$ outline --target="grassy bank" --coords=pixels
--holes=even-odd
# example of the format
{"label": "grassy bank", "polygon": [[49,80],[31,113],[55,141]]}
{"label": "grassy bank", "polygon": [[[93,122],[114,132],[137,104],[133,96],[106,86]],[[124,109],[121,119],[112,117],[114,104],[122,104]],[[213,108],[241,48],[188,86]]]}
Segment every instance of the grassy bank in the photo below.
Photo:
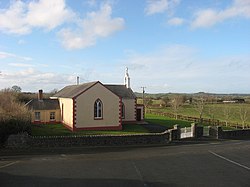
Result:
{"label": "grassy bank", "polygon": [[132,124],[123,125],[123,130],[119,131],[93,131],[83,130],[85,131],[72,132],[66,128],[61,124],[56,124],[40,125],[34,124],[36,125],[32,125],[32,135],[35,136],[61,136],[80,135],[94,135],[113,134],[129,134],[146,133],[149,131],[147,130],[140,125]]}
{"label": "grassy bank", "polygon": [[176,120],[168,117],[155,115],[153,114],[146,114],[146,121],[152,124],[158,124],[166,127],[170,129],[176,124],[180,125],[180,127],[189,127],[191,126],[191,122],[188,121]]}

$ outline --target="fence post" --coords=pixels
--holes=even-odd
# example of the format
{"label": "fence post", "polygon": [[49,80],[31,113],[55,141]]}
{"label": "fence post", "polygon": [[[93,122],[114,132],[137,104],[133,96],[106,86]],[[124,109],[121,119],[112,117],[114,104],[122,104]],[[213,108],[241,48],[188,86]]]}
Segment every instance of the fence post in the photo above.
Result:
{"label": "fence post", "polygon": [[217,139],[223,138],[223,131],[221,126],[217,126]]}
{"label": "fence post", "polygon": [[196,133],[197,129],[197,124],[196,123],[192,123],[191,126],[191,133],[193,138],[197,138],[197,131]]}
{"label": "fence post", "polygon": [[174,128],[177,132],[176,137],[177,140],[179,140],[181,136],[181,129],[179,125],[177,123],[175,126],[174,124]]}

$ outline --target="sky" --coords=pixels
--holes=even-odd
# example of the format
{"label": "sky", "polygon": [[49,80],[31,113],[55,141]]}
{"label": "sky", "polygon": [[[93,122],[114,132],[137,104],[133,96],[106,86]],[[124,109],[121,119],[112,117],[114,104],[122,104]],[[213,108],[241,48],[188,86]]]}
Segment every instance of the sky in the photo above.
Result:
{"label": "sky", "polygon": [[9,88],[16,84],[24,91],[36,92],[39,88],[49,92],[55,89],[60,89],[68,85],[76,84],[76,77],[80,76],[80,83],[99,81],[105,84],[124,84],[124,78],[125,68],[128,67],[131,81],[131,86],[134,91],[141,92],[144,86],[147,93],[194,93],[198,92],[221,93],[250,93],[250,0],[135,0],[44,0],[0,0],[0,89]]}

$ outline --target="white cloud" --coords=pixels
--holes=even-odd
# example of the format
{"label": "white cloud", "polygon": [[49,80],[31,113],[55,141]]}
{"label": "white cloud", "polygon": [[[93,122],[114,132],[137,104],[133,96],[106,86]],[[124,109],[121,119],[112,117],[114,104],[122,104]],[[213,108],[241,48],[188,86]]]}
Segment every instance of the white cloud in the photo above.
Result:
{"label": "white cloud", "polygon": [[21,87],[23,91],[36,91],[39,89],[44,89],[45,91],[49,91],[55,88],[60,89],[66,85],[68,85],[75,84],[76,76],[76,75],[60,73],[42,72],[30,67],[29,68],[18,71],[2,71],[0,78],[0,89],[2,89],[10,87],[13,85],[17,85]]}
{"label": "white cloud", "polygon": [[35,66],[31,64],[21,63],[10,63],[7,65],[15,67],[30,67]]}
{"label": "white cloud", "polygon": [[25,13],[27,5],[21,1],[16,1],[12,3],[8,9],[1,9],[0,12],[0,30],[7,33],[24,34],[26,34],[30,32],[31,30],[30,26],[28,24],[25,19],[26,19],[26,13]]}
{"label": "white cloud", "polygon": [[184,23],[184,19],[178,17],[174,17],[174,18],[169,19],[167,23],[170,25],[177,26],[183,25],[182,24]]}
{"label": "white cloud", "polygon": [[28,11],[27,16],[26,18],[28,23],[33,27],[41,27],[49,30],[53,29],[58,26],[74,17],[74,14],[70,9],[66,8],[66,5],[64,0],[55,0],[51,1],[45,0],[41,0],[37,2],[30,2],[28,5]]}
{"label": "white cloud", "polygon": [[67,29],[62,29],[59,33],[59,37],[62,38],[62,43],[65,48],[70,49],[74,49],[85,48],[91,46],[95,44],[97,39],[100,38],[107,37],[114,33],[115,32],[123,29],[124,25],[124,19],[122,18],[112,18],[111,16],[112,12],[112,8],[109,4],[105,4],[101,6],[100,10],[95,12],[91,12],[87,14],[87,17],[80,21],[80,22],[79,26],[77,30]]}
{"label": "white cloud", "polygon": [[[112,8],[110,4],[106,3],[101,6],[100,10],[93,12],[88,13],[86,17],[82,19],[75,14],[72,10],[67,7],[64,0],[55,0],[51,1],[45,0],[33,0],[29,2],[21,1],[13,1],[7,9],[0,9],[0,31],[11,34],[17,34],[21,35],[30,33],[35,28],[42,28],[46,30],[51,30],[61,25],[66,22],[77,23],[76,29],[67,28],[61,29],[58,34],[62,40],[63,46],[68,49],[76,49],[83,48],[91,46],[95,44],[98,38],[102,38],[107,37],[111,35],[117,31],[122,30],[124,26],[124,19],[119,17],[112,18]],[[88,1],[93,3],[97,3],[94,1]],[[20,44],[24,43],[21,40],[19,43]]]}
{"label": "white cloud", "polygon": [[223,10],[206,9],[197,11],[195,14],[194,19],[192,22],[191,27],[194,28],[198,28],[202,27],[207,28],[205,27],[210,27],[216,24],[235,17],[241,17],[250,18],[250,1],[248,0],[234,0],[233,4],[229,7]]}
{"label": "white cloud", "polygon": [[25,3],[22,1],[12,1],[9,8],[5,9],[0,9],[0,31],[7,33],[13,34],[17,34],[21,35],[30,33],[33,28],[43,28],[46,30],[51,30],[69,20],[74,17],[74,13],[70,9],[66,8],[65,0],[55,0],[51,1],[45,0],[40,0],[38,1],[33,1]]}
{"label": "white cloud", "polygon": [[21,56],[14,54],[1,51],[0,52],[0,59],[13,58],[14,58],[24,61],[28,61],[32,60],[32,58],[23,56]]}
{"label": "white cloud", "polygon": [[179,4],[180,0],[148,0],[146,5],[145,12],[148,15],[154,15],[152,14],[162,13],[166,11],[171,11],[173,8]]}

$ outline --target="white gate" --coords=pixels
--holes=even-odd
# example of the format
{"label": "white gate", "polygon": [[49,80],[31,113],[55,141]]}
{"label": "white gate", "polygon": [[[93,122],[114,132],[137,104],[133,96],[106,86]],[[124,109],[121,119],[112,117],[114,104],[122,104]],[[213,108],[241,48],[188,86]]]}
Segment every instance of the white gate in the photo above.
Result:
{"label": "white gate", "polygon": [[209,136],[209,127],[207,126],[203,126],[203,136]]}
{"label": "white gate", "polygon": [[193,137],[193,135],[192,128],[190,127],[184,127],[186,128],[181,128],[181,134],[180,138],[183,139],[184,138],[188,138]]}

